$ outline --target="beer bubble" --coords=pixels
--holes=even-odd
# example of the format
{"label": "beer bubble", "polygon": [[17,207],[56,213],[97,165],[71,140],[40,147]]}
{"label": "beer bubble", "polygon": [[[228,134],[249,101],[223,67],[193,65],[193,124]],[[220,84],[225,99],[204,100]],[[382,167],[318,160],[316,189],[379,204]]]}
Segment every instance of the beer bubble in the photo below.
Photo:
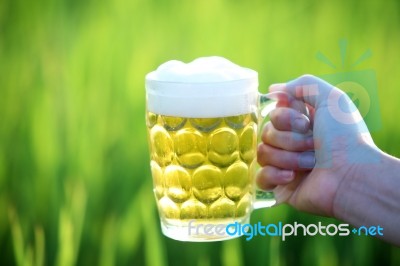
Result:
{"label": "beer bubble", "polygon": [[207,209],[206,205],[199,201],[195,199],[189,199],[189,200],[183,203],[182,203],[181,207],[180,218],[183,219],[203,219],[207,218]]}
{"label": "beer bubble", "polygon": [[161,119],[163,122],[164,127],[169,131],[175,131],[181,129],[185,124],[187,120],[186,118],[178,117],[173,117],[169,116],[161,115]]}
{"label": "beer bubble", "polygon": [[212,218],[228,218],[235,217],[236,209],[235,203],[229,199],[224,197],[219,199],[210,206],[209,212],[209,216]]}
{"label": "beer bubble", "polygon": [[159,200],[159,203],[160,213],[164,215],[166,217],[164,218],[173,219],[179,219],[180,215],[180,211],[178,205],[175,203],[169,198],[165,196]]}
{"label": "beer bubble", "polygon": [[227,117],[226,116],[225,121],[231,128],[236,129],[241,129],[251,121],[251,117],[250,114],[244,114],[242,115],[233,116]]}
{"label": "beer bubble", "polygon": [[239,202],[237,206],[237,210],[236,215],[238,217],[246,216],[251,210],[251,207],[252,197],[250,193],[246,193]]}
{"label": "beer bubble", "polygon": [[200,131],[203,132],[209,132],[218,127],[222,120],[222,118],[193,118],[189,120],[193,127],[194,127]]}
{"label": "beer bubble", "polygon": [[179,163],[185,167],[193,169],[203,164],[206,158],[206,138],[199,132],[192,128],[186,128],[178,131],[174,138],[175,150]]}
{"label": "beer bubble", "polygon": [[222,173],[220,169],[214,166],[210,165],[204,165],[195,170],[193,174],[193,192],[195,197],[199,200],[204,203],[210,203],[218,199],[222,194],[222,189],[221,185]]}
{"label": "beer bubble", "polygon": [[256,132],[257,128],[256,124],[252,123],[247,126],[246,127],[241,134],[239,139],[240,147],[240,155],[243,160],[247,163],[251,163],[252,161],[256,156],[256,151],[257,139]]}
{"label": "beer bubble", "polygon": [[240,161],[231,165],[227,170],[223,178],[223,184],[225,189],[225,193],[227,197],[237,202],[249,189],[248,185],[249,181],[249,171],[247,165]]}
{"label": "beer bubble", "polygon": [[151,157],[161,166],[165,166],[171,163],[174,153],[173,144],[173,140],[165,129],[161,126],[155,125],[150,131],[150,136],[151,148],[152,152]]}
{"label": "beer bubble", "polygon": [[239,142],[238,137],[235,131],[229,128],[224,127],[216,130],[211,134],[209,138],[208,149],[208,157],[211,162],[216,165],[223,167],[225,167],[233,163],[238,157],[238,146]]}
{"label": "beer bubble", "polygon": [[189,173],[183,168],[179,166],[175,165],[169,165],[165,170],[164,174],[166,193],[170,199],[175,202],[180,203],[186,200],[190,197],[191,193],[190,189],[191,187],[191,179]]}
{"label": "beer bubble", "polygon": [[152,160],[150,164],[151,168],[152,175],[153,179],[154,188],[154,192],[157,198],[158,199],[162,198],[164,190],[164,184],[163,179],[164,181],[162,170],[160,166],[154,161]]}

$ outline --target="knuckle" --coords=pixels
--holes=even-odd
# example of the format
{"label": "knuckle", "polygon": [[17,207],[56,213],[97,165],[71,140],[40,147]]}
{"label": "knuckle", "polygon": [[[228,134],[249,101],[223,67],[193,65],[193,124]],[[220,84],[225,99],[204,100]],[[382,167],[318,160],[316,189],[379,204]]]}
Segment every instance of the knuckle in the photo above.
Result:
{"label": "knuckle", "polygon": [[318,80],[314,75],[310,74],[305,74],[301,76],[300,75],[299,80],[300,82],[306,84],[310,83],[315,82]]}
{"label": "knuckle", "polygon": [[260,144],[258,148],[257,155],[257,159],[259,164],[263,166],[269,165],[273,165],[273,162],[277,160],[276,159],[278,152],[272,147],[266,144]]}
{"label": "knuckle", "polygon": [[290,109],[284,108],[277,108],[279,109],[275,109],[270,115],[271,122],[275,127],[280,128],[284,128],[286,129],[290,124],[290,118],[291,116]]}
{"label": "knuckle", "polygon": [[287,134],[281,135],[281,140],[280,140],[282,147],[283,148],[287,150],[292,150],[297,148],[298,146],[298,142],[295,138],[295,136],[293,133],[289,133]]}
{"label": "knuckle", "polygon": [[261,138],[264,143],[268,143],[268,142],[271,137],[271,133],[273,130],[273,126],[271,122],[267,122],[264,127],[262,133]]}
{"label": "knuckle", "polygon": [[275,188],[277,186],[271,182],[270,168],[272,167],[266,166],[262,168],[261,168],[257,175],[256,180],[257,186],[262,189],[267,190],[271,190]]}
{"label": "knuckle", "polygon": [[273,109],[270,113],[269,115],[270,119],[271,122],[275,121],[279,118],[280,114],[280,109],[282,108],[275,108],[277,109]]}
{"label": "knuckle", "polygon": [[282,119],[284,116],[285,112],[284,112],[286,108],[282,107],[279,107],[275,109],[270,112],[270,116],[271,120],[274,119]]}
{"label": "knuckle", "polygon": [[296,123],[295,125],[296,120],[307,120],[307,118],[305,115],[294,109],[288,108],[280,108],[275,111],[276,112],[271,112],[271,116],[270,116],[273,127],[279,130],[286,131],[292,131],[295,127]]}
{"label": "knuckle", "polygon": [[295,133],[290,133],[288,134],[282,137],[282,138],[281,142],[284,149],[291,151],[302,151],[306,149],[307,149],[307,143],[306,139],[302,136]]}
{"label": "knuckle", "polygon": [[260,144],[257,149],[257,160],[260,165],[265,165],[267,162],[268,154],[268,150],[266,145],[264,144]]}
{"label": "knuckle", "polygon": [[295,169],[297,164],[297,162],[295,158],[295,154],[293,152],[289,151],[284,151],[283,153],[282,151],[279,161],[279,167],[285,169]]}

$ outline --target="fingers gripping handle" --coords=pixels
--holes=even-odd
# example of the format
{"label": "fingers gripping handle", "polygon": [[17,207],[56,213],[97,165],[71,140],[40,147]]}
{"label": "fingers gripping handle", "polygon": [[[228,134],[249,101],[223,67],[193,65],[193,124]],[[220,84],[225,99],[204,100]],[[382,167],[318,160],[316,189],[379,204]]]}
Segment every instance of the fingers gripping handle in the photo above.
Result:
{"label": "fingers gripping handle", "polygon": [[[291,100],[289,95],[284,92],[273,92],[265,94],[259,94],[259,104],[261,119],[263,119],[275,108],[278,101],[288,104]],[[256,209],[270,207],[275,205],[276,201],[273,192],[264,191],[256,188],[255,193],[255,199],[253,203],[253,208]]]}

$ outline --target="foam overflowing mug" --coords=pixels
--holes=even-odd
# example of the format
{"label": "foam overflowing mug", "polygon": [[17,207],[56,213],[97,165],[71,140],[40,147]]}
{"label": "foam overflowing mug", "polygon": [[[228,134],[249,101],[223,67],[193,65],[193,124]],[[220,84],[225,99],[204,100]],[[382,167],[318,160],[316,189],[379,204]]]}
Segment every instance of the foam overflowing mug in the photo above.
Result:
{"label": "foam overflowing mug", "polygon": [[[269,194],[256,190],[255,177],[258,126],[261,120],[273,107],[278,94],[261,95],[258,91],[258,75],[256,71],[241,67],[221,57],[203,57],[186,64],[175,60],[164,63],[146,76],[146,91],[147,103],[146,118],[150,151],[150,162],[155,196],[159,212],[163,234],[174,239],[184,241],[213,241],[229,239],[236,236],[228,231],[227,225],[235,223],[248,223],[251,211],[256,208],[272,206],[275,202]],[[211,230],[218,228],[218,232]]]}

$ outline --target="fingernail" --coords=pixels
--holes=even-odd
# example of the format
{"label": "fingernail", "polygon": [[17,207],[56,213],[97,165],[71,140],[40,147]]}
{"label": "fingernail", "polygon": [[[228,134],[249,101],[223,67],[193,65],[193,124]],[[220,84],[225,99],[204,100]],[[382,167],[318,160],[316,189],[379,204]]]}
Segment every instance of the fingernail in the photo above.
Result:
{"label": "fingernail", "polygon": [[295,118],[293,122],[293,126],[296,131],[305,132],[308,130],[308,121],[305,120],[305,119],[298,117],[299,118]]}
{"label": "fingernail", "polygon": [[271,85],[270,84],[269,91],[273,92],[272,91],[282,90],[282,88],[284,88],[286,84],[284,83],[276,83]]}
{"label": "fingernail", "polygon": [[281,170],[282,178],[283,178],[285,182],[291,182],[294,178],[294,172],[291,170]]}
{"label": "fingernail", "polygon": [[315,153],[310,151],[308,151],[300,154],[299,157],[298,164],[300,168],[309,169],[313,168],[315,165],[316,161],[315,157]]}

